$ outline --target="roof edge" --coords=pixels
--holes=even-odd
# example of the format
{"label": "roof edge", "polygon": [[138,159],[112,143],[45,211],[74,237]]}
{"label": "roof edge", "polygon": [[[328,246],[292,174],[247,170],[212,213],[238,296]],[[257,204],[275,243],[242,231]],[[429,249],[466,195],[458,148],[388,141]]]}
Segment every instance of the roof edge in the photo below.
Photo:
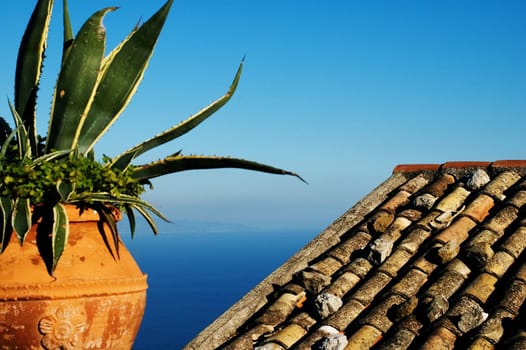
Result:
{"label": "roof edge", "polygon": [[526,160],[498,160],[493,162],[483,161],[452,161],[441,164],[432,163],[428,164],[424,163],[420,164],[399,164],[394,167],[393,174],[400,173],[412,173],[430,171],[445,171],[457,169],[487,168],[500,171],[506,168],[517,170],[520,172],[526,172]]}

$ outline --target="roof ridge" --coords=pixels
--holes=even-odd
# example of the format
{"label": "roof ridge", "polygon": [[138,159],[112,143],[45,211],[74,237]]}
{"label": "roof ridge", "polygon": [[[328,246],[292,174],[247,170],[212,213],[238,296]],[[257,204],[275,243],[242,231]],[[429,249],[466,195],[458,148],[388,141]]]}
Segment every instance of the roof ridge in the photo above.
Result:
{"label": "roof ridge", "polygon": [[436,163],[426,163],[404,164],[399,164],[394,167],[393,173],[407,173],[427,171],[438,171],[444,169],[452,169],[475,168],[526,168],[526,160],[497,160],[492,162],[486,161],[451,161],[440,164]]}

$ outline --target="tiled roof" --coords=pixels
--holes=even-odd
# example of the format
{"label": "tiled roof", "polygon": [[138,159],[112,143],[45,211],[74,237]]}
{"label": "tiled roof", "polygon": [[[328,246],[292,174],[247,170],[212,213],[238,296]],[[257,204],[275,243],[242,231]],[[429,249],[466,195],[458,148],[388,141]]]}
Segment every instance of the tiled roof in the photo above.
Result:
{"label": "tiled roof", "polygon": [[456,162],[439,165],[399,165],[394,170],[393,175],[342,216],[187,345],[186,349],[262,350],[305,349],[330,349],[335,350],[376,349],[526,349],[526,222],[526,161],[499,161],[493,162]]}

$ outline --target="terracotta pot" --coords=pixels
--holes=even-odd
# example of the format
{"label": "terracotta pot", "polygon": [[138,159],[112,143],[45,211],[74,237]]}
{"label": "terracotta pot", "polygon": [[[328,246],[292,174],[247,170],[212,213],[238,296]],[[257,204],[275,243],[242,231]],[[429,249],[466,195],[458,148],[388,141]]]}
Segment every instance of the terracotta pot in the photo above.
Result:
{"label": "terracotta pot", "polygon": [[70,234],[68,243],[52,277],[49,273],[37,246],[37,232],[34,224],[23,246],[19,245],[16,235],[12,234],[10,242],[0,257],[0,349],[45,349],[49,350],[62,349],[131,349],[144,313],[146,298],[146,275],[142,273],[127,249],[120,243],[120,258],[114,258],[109,248],[112,242],[109,234],[102,234],[98,227],[100,218],[95,211],[85,211],[80,217],[78,210],[71,206],[67,208],[70,224]]}

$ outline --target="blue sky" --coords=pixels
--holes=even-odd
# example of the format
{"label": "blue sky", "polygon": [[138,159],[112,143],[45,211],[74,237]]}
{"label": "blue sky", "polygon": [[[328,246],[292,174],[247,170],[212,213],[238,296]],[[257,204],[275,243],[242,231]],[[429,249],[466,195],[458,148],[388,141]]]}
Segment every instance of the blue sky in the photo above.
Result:
{"label": "blue sky", "polygon": [[[233,170],[179,173],[154,181],[155,189],[145,197],[176,222],[197,221],[237,223],[258,228],[285,229],[323,229],[389,175],[398,163],[440,163],[456,160],[524,159],[526,152],[526,20],[525,1],[411,0],[358,1],[348,0],[266,0],[262,1],[206,0],[176,0],[143,83],[129,108],[95,150],[100,154],[114,155],[189,116],[225,92],[242,57],[246,55],[245,69],[237,92],[228,105],[198,128],[143,160],[154,159],[181,149],[186,153],[226,155],[261,161],[300,173],[310,184],[306,185],[293,178]],[[75,32],[87,17],[99,8],[116,5],[121,8],[106,17],[109,46],[113,47],[141,19],[146,19],[164,2],[157,0],[69,0]],[[0,60],[0,95],[12,98],[14,69],[18,44],[33,5],[33,1],[17,1],[0,13],[3,36]],[[56,75],[61,36],[61,1],[56,2],[38,113],[41,133],[45,133],[49,100]],[[0,114],[9,117],[7,103],[1,103]]]}

